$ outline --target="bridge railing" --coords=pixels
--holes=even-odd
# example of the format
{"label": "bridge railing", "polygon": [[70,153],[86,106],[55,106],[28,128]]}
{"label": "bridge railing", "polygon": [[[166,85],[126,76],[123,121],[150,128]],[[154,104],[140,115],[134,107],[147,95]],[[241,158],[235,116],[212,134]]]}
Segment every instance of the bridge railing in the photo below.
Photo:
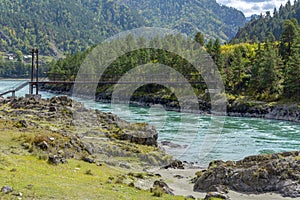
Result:
{"label": "bridge railing", "polygon": [[0,91],[0,96],[2,96],[6,94],[11,93],[11,92],[14,93],[17,91],[21,90],[23,88],[28,85],[29,81],[26,80],[26,81],[19,82],[13,85],[14,86],[7,87],[1,90]]}

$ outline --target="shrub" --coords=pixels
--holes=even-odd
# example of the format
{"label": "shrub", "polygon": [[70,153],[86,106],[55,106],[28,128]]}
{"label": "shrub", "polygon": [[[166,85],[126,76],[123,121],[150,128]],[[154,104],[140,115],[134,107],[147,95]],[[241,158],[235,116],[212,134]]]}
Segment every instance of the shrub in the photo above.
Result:
{"label": "shrub", "polygon": [[158,197],[162,197],[164,192],[162,188],[158,187],[156,187],[152,190],[153,192],[153,196]]}

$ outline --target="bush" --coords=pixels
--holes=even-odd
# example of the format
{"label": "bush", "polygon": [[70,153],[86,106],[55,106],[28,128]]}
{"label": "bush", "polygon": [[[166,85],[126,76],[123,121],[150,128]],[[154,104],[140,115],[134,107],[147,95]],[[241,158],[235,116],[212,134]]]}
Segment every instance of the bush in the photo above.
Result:
{"label": "bush", "polygon": [[153,192],[153,196],[158,197],[162,197],[164,192],[162,188],[158,187],[156,187],[152,190]]}

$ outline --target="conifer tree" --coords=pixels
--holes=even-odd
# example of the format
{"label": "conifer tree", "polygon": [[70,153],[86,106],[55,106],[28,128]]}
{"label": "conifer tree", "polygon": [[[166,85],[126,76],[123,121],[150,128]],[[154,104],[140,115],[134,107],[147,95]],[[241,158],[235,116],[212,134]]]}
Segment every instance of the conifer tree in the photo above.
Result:
{"label": "conifer tree", "polygon": [[221,47],[219,39],[216,39],[213,45],[213,53],[212,57],[215,62],[215,64],[219,67],[221,67],[222,63]]}
{"label": "conifer tree", "polygon": [[202,46],[204,46],[205,40],[204,35],[200,32],[198,32],[195,37],[195,41],[197,42]]}
{"label": "conifer tree", "polygon": [[280,45],[279,52],[283,59],[283,60],[285,64],[291,54],[291,49],[292,43],[297,35],[298,33],[297,20],[295,19],[291,20],[286,20],[284,23],[283,28],[283,32],[281,36],[281,40]]}
{"label": "conifer tree", "polygon": [[282,92],[282,87],[281,60],[279,56],[278,58],[278,53],[276,48],[275,47],[274,43],[273,43],[269,41],[273,38],[269,38],[265,44],[264,49],[262,64],[261,75],[261,81],[260,86],[263,90],[263,91],[267,96],[264,98],[269,98],[268,94],[269,95],[271,95],[277,98]]}
{"label": "conifer tree", "polygon": [[257,94],[260,94],[262,89],[260,84],[262,76],[261,75],[261,69],[264,67],[262,66],[263,60],[263,51],[261,45],[261,43],[258,44],[258,48],[256,51],[255,57],[253,65],[251,69],[251,74],[250,87],[252,91],[250,92],[255,95]]}
{"label": "conifer tree", "polygon": [[211,55],[213,51],[213,43],[212,39],[209,39],[208,43],[206,45],[206,49],[207,53],[209,53]]}
{"label": "conifer tree", "polygon": [[291,51],[291,55],[288,60],[286,68],[286,74],[284,84],[284,94],[288,97],[296,97],[299,102],[300,100],[300,36],[297,36],[294,41]]}

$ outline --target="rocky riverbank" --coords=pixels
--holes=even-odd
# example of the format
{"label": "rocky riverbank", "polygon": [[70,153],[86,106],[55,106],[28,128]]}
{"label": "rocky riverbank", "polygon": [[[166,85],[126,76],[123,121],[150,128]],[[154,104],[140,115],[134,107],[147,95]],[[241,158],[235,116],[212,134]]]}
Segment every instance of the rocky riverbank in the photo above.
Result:
{"label": "rocky riverbank", "polygon": [[[115,115],[85,108],[83,104],[73,101],[67,95],[48,99],[42,99],[37,97],[25,98],[0,98],[0,190],[0,199],[14,199],[18,198],[33,199],[62,199],[66,198],[75,199],[116,199],[127,196],[131,199],[140,199],[144,196],[150,199],[153,194],[148,190],[159,177],[154,174],[144,173],[144,169],[149,167],[166,165],[172,161],[172,157],[168,155],[157,146],[157,133],[154,127],[144,123],[130,123],[120,119]],[[171,195],[164,194],[165,199],[174,199]],[[175,199],[183,199],[180,197],[175,197]]]}
{"label": "rocky riverbank", "polygon": [[[270,103],[254,101],[241,101],[237,100],[233,101],[227,102],[227,116],[236,117],[262,118],[264,119],[279,120],[300,123],[300,103],[286,103],[288,104],[280,103]],[[148,100],[149,99],[145,98],[140,100],[136,99],[137,100],[132,102],[131,101],[132,105],[141,106],[150,106],[154,104],[159,104],[163,105],[165,109],[171,111],[182,112],[180,109],[179,102],[175,101],[161,101],[160,98]],[[198,99],[199,105],[200,110],[195,112],[202,114],[211,114],[211,104],[207,101],[203,99]],[[184,110],[183,112],[194,112],[191,110]],[[103,101],[102,99],[98,99],[98,101]]]}
{"label": "rocky riverbank", "polygon": [[[273,192],[290,197],[300,197],[299,177],[300,165],[300,152],[292,152],[248,157],[241,161],[213,161],[207,169],[201,169],[191,164],[173,160],[161,150],[157,142],[157,133],[153,127],[144,123],[129,123],[112,114],[85,108],[83,104],[73,101],[68,96],[59,96],[47,100],[34,97],[30,98],[0,98],[0,184],[3,184],[3,190],[0,198],[20,197],[29,198],[62,198],[61,194],[71,196],[77,193],[66,185],[64,190],[54,195],[55,191],[60,189],[60,184],[67,184],[83,188],[80,192],[82,198],[88,196],[93,199],[98,186],[106,196],[101,196],[101,199],[112,199],[119,195],[137,199],[142,196],[146,199],[151,199],[153,195],[165,199],[204,198],[215,197],[224,198],[235,197],[240,194],[233,193],[229,190],[245,193],[259,194]],[[73,185],[74,177],[79,178],[78,182],[84,182],[94,190],[84,189],[86,185]],[[70,175],[60,176],[55,170],[65,173],[76,173],[76,176]],[[38,187],[45,182],[47,191],[43,191]],[[86,169],[83,174],[78,174],[82,167]],[[39,181],[32,180],[31,176],[39,177]],[[272,199],[269,194],[263,199]],[[53,175],[45,172],[51,170]],[[39,160],[34,160],[35,156]]]}
{"label": "rocky riverbank", "polygon": [[[288,103],[283,103],[275,102],[271,103],[256,101],[244,99],[228,99],[227,106],[227,116],[240,117],[263,118],[267,119],[288,121],[300,123],[300,102]],[[131,98],[131,104],[135,106],[139,106],[148,107],[157,104],[163,105],[165,110],[180,112],[180,105],[178,101],[170,99],[164,99],[160,96],[156,94],[149,94],[146,96],[136,96],[136,95]],[[208,94],[204,94],[201,98],[198,98],[199,108],[200,109],[196,111],[192,110],[185,110],[182,112],[195,112],[205,114],[211,114],[211,106]],[[96,101],[100,102],[109,103],[111,99],[111,93],[100,93],[96,95]],[[70,88],[62,91],[58,90],[52,90],[47,87],[41,87],[45,90],[53,93],[71,95]],[[122,103],[122,100],[119,100],[119,103]],[[190,100],[187,97],[186,101]]]}
{"label": "rocky riverbank", "polygon": [[288,121],[300,123],[300,104],[295,102],[296,103],[290,103],[286,104],[280,103],[272,103],[248,101],[233,101],[228,104],[227,108],[227,112],[228,116],[241,117],[251,117],[278,120]]}
{"label": "rocky riverbank", "polygon": [[[44,128],[48,131],[58,134],[62,137],[66,137],[66,139],[70,139],[69,144],[53,144],[50,139],[45,136],[45,141],[35,141],[34,144],[39,148],[46,149],[50,146],[49,142],[53,145],[57,145],[56,149],[61,150],[65,149],[61,147],[76,145],[81,147],[75,147],[90,154],[99,153],[113,154],[115,157],[119,154],[124,154],[123,148],[128,148],[128,151],[139,152],[138,145],[148,146],[149,148],[162,153],[157,147],[158,145],[157,141],[158,135],[154,127],[145,123],[130,123],[120,119],[119,117],[111,113],[106,113],[96,110],[85,108],[83,104],[74,101],[66,96],[59,96],[47,100],[36,97],[26,98],[22,97],[16,98],[0,99],[0,118],[14,120],[16,126],[25,129]],[[94,142],[88,142],[93,139],[97,139],[103,141],[97,143],[97,147]],[[128,147],[116,148],[121,145],[131,144],[132,148]],[[123,143],[109,146],[108,142]],[[134,144],[137,145],[135,150]],[[158,157],[156,160],[160,160]],[[142,155],[146,157],[147,155]]]}
{"label": "rocky riverbank", "polygon": [[[23,164],[25,155],[37,156],[39,160],[44,160],[51,166],[68,165],[75,160],[87,163],[90,169],[86,170],[84,174],[91,176],[96,176],[93,166],[100,167],[106,165],[122,171],[115,177],[110,177],[101,184],[109,184],[113,183],[122,184],[130,191],[132,187],[139,191],[147,191],[151,189],[153,195],[160,196],[164,194],[164,199],[181,199],[181,197],[171,195],[179,195],[187,197],[196,197],[209,199],[209,197],[219,197],[219,199],[240,196],[240,199],[258,199],[262,196],[249,196],[232,192],[233,191],[250,194],[259,194],[271,192],[278,193],[285,197],[300,197],[300,188],[299,184],[300,178],[300,152],[291,152],[266,155],[251,156],[239,161],[212,161],[208,168],[202,170],[190,164],[172,160],[171,156],[167,155],[158,147],[157,138],[157,133],[152,126],[142,123],[129,123],[120,119],[115,115],[85,108],[81,103],[73,101],[68,96],[59,96],[47,100],[38,98],[0,98],[0,144],[0,169],[4,169],[4,175],[9,171],[21,171],[18,166],[11,167],[9,156],[13,157]],[[11,177],[11,185],[4,185],[3,193],[21,195],[15,190],[23,191],[22,186],[14,184],[16,178]],[[25,169],[19,176],[27,179],[25,175],[29,169]],[[84,164],[77,164],[74,170],[80,170],[79,166]],[[272,199],[269,194],[264,198]],[[25,190],[26,197],[31,197]],[[54,177],[52,181],[58,181]],[[13,189],[7,191],[7,187]],[[40,193],[39,189],[34,191]]]}
{"label": "rocky riverbank", "polygon": [[195,180],[194,190],[201,192],[215,192],[228,193],[228,190],[233,190],[239,192],[257,194],[271,192],[279,193],[284,197],[300,198],[300,154],[299,150],[294,152],[289,152],[266,155],[259,155],[246,157],[242,160],[234,162],[235,161],[214,161],[210,163],[208,169],[198,172],[198,176]]}

